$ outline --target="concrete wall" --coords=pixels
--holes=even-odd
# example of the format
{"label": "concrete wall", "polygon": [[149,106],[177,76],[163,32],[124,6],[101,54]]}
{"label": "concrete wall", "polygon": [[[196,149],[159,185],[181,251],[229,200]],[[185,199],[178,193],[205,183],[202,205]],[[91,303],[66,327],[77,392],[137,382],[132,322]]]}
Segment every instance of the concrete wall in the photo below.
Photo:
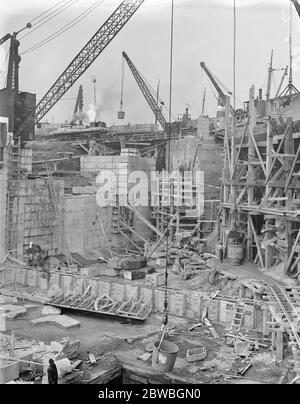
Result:
{"label": "concrete wall", "polygon": [[[20,189],[19,216],[18,249],[20,253],[27,249],[31,241],[40,245],[42,249],[48,250],[49,254],[53,255],[61,252],[61,247],[60,232],[58,231],[56,218],[50,198],[47,184],[45,179],[32,179],[21,180]],[[64,214],[63,210],[64,190],[64,181],[54,179],[55,188],[57,196],[58,208]]]}
{"label": "concrete wall", "polygon": [[[173,140],[171,142],[171,170],[177,170],[182,167],[185,171],[192,171],[194,160],[195,160],[194,172],[199,171],[204,171],[204,196],[205,200],[220,200],[220,189],[216,188],[221,186],[222,164],[222,160],[221,155],[223,151],[223,145],[215,143],[214,139],[206,136],[204,136],[200,139],[194,136],[189,136],[181,139]],[[206,202],[204,205],[204,213],[207,218],[211,220],[214,215],[214,210],[218,203],[214,203]],[[199,144],[198,150],[196,149]]]}
{"label": "concrete wall", "polygon": [[[129,300],[132,296],[138,299],[142,296],[145,301],[152,301],[153,312],[163,313],[164,309],[164,287],[157,287],[145,286],[143,282],[135,281],[133,282],[118,278],[114,279],[106,277],[98,277],[90,278],[82,275],[70,274],[65,274],[60,271],[51,271],[49,276],[42,272],[34,269],[7,267],[5,271],[0,272],[0,282],[7,284],[14,282],[23,286],[31,286],[46,291],[54,284],[66,292],[71,291],[78,295],[82,295],[86,288],[91,284],[91,294],[95,297],[105,294],[109,295],[116,301]],[[208,294],[202,291],[180,290],[168,289],[169,308],[169,315],[188,319],[194,322],[200,322],[203,311],[207,311],[208,318],[214,323],[220,323],[230,330],[236,307],[236,303],[226,300],[211,300]],[[246,304],[245,309],[242,326],[246,329],[255,329],[262,332],[263,323],[262,308],[257,306]]]}
{"label": "concrete wall", "polygon": [[[126,155],[128,156],[81,156],[81,171],[86,174],[88,173],[96,175],[105,170],[110,170],[114,172],[116,176],[118,185],[119,201],[122,197],[126,202],[127,200],[128,193],[135,184],[128,183],[128,180],[131,173],[135,171],[142,171],[147,175],[149,187],[145,189],[150,195],[150,185],[151,171],[154,171],[156,166],[156,160],[151,158],[143,158],[133,157]],[[148,239],[152,236],[152,231],[141,220],[134,216],[134,229],[145,238]],[[107,219],[111,218],[111,210],[107,208],[100,212],[105,224],[105,230],[107,234],[111,234],[111,222]],[[150,206],[139,206],[137,208],[142,215],[147,219],[150,220]],[[119,245],[119,239],[115,236],[111,235],[112,239]],[[137,236],[132,236],[133,239],[138,240]],[[94,213],[96,215],[96,210],[94,205]]]}

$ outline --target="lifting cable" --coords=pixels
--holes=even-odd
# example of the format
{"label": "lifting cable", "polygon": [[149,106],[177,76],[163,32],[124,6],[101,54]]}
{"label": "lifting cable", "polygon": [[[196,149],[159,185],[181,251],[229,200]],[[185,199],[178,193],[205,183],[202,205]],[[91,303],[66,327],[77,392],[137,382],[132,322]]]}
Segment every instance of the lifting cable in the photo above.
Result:
{"label": "lifting cable", "polygon": [[93,11],[98,7],[105,1],[103,0],[97,0],[96,2],[91,5],[88,9],[83,12],[74,19],[72,20],[57,31],[52,34],[43,40],[37,43],[31,47],[22,52],[21,55],[26,54],[35,50],[45,45],[49,42],[75,26],[81,21],[85,18]]}
{"label": "lifting cable", "polygon": [[22,39],[31,34],[36,30],[45,24],[50,21],[57,16],[77,2],[78,0],[68,0],[67,3],[64,4],[44,17],[39,21],[38,21],[36,26],[21,37],[19,38]]}
{"label": "lifting cable", "polygon": [[[172,103],[172,96],[173,74],[173,53],[174,31],[174,0],[172,0],[171,13],[171,23],[170,46],[170,70],[169,93],[169,114],[168,137],[168,177],[170,182],[170,176],[169,176],[171,168],[170,158],[171,156],[170,150],[171,142],[171,135]],[[169,245],[169,236],[167,236],[166,245],[166,253],[165,274],[164,303],[163,322],[163,326],[166,327],[168,323],[168,267]],[[171,201],[171,188],[169,182],[168,191],[169,195],[168,196],[168,200]]]}
{"label": "lifting cable", "polygon": [[120,107],[121,112],[123,109],[124,90],[124,85],[125,69],[125,61],[123,55],[122,58],[122,66],[121,83],[121,92]]}

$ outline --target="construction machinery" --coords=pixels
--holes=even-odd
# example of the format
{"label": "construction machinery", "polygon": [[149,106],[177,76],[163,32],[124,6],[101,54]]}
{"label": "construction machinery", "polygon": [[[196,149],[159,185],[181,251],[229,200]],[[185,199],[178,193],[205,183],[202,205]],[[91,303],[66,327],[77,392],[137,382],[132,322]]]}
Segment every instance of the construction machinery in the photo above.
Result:
{"label": "construction machinery", "polygon": [[161,109],[158,104],[157,100],[155,98],[152,94],[148,86],[135,66],[128,56],[126,52],[123,52],[122,55],[129,67],[140,89],[148,104],[155,116],[158,121],[165,132],[168,132],[169,126],[167,121],[163,114]]}
{"label": "construction machinery", "polygon": [[83,88],[80,84],[76,100],[73,116],[71,123],[71,124],[75,124],[78,120],[79,122],[79,124],[82,125],[82,114],[81,116],[83,109]]}
{"label": "construction machinery", "polygon": [[[28,113],[35,110],[35,95],[27,92],[19,92],[19,66],[21,59],[19,55],[19,47],[20,43],[17,38],[18,34],[26,29],[30,29],[32,24],[28,23],[25,27],[12,34],[8,33],[0,39],[0,45],[3,45],[6,41],[10,40],[10,46],[8,52],[9,57],[8,60],[8,65],[6,81],[4,88],[0,90],[0,115],[5,116],[9,118],[9,125],[8,130],[15,133],[18,129],[22,121],[27,118]],[[26,129],[32,131],[32,126]],[[27,136],[28,132],[24,135]]]}
{"label": "construction machinery", "polygon": [[39,122],[61,98],[83,74],[103,51],[139,8],[145,0],[124,0],[76,56],[42,98],[36,107],[23,122],[15,134],[15,136],[21,136],[23,139],[26,128]]}
{"label": "construction machinery", "polygon": [[[225,106],[226,100],[226,95],[223,91],[218,83],[218,81],[217,79],[208,68],[204,62],[201,62],[200,65],[207,75],[209,79],[215,88],[218,94],[219,98],[219,106],[220,104],[223,108]],[[230,106],[230,110],[233,116],[234,113],[234,110],[232,106]],[[232,94],[232,92],[228,90],[228,92],[231,96]]]}

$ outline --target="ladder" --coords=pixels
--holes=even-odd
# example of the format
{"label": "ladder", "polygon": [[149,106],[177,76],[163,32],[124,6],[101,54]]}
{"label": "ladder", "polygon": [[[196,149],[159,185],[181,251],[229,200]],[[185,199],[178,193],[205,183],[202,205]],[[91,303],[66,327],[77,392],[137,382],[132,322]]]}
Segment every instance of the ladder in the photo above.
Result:
{"label": "ladder", "polygon": [[245,305],[240,303],[238,303],[236,307],[236,312],[235,310],[234,316],[231,327],[231,330],[232,332],[237,334],[240,330],[242,323],[243,318],[245,309]]}
{"label": "ladder", "polygon": [[62,237],[63,244],[65,256],[66,256],[68,267],[72,266],[73,265],[73,261],[72,257],[67,240],[65,235],[63,218],[60,209],[58,208],[57,195],[55,189],[54,182],[51,170],[50,162],[49,161],[45,161],[45,166],[47,175],[47,179],[49,190],[50,197],[53,207],[57,222],[57,225]]}
{"label": "ladder", "polygon": [[21,166],[21,142],[19,138],[17,145],[9,144],[8,149],[7,179],[6,213],[5,245],[7,253],[8,253],[16,258],[18,257],[18,238],[19,210],[20,188]]}

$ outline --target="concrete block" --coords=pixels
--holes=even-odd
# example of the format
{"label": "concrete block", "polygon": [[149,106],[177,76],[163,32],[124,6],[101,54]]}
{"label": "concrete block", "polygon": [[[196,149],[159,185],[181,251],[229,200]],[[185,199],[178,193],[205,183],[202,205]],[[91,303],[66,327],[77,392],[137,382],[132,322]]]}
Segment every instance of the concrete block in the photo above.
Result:
{"label": "concrete block", "polygon": [[84,278],[82,277],[77,277],[79,278],[74,278],[74,281],[73,288],[75,292],[75,294],[79,296],[83,294],[85,288],[84,287]]}
{"label": "concrete block", "polygon": [[32,320],[31,322],[35,325],[55,325],[61,328],[65,329],[69,329],[71,328],[80,326],[80,322],[65,315],[49,315],[44,317]]}
{"label": "concrete block", "polygon": [[212,321],[213,322],[218,322],[219,320],[219,315],[220,305],[218,300],[210,300],[208,303],[208,319]]}
{"label": "concrete block", "polygon": [[62,288],[65,292],[74,290],[73,289],[73,280],[74,280],[73,276],[63,275],[62,276]]}
{"label": "concrete block", "polygon": [[223,301],[220,301],[219,312],[219,322],[221,323],[228,328],[230,328],[234,317],[234,315],[236,304],[234,303],[229,302],[225,301],[221,300]]}
{"label": "concrete block", "polygon": [[98,281],[98,284],[99,296],[105,295],[110,296],[111,294],[111,290],[112,284],[110,282]]}
{"label": "concrete block", "polygon": [[45,291],[48,290],[49,287],[48,274],[44,273],[39,273],[39,277],[38,281],[39,287],[40,289]]}
{"label": "concrete block", "polygon": [[118,302],[124,300],[125,294],[125,286],[124,284],[112,283],[111,290],[111,295],[110,295],[112,299]]}
{"label": "concrete block", "polygon": [[56,286],[61,287],[61,279],[62,275],[58,273],[51,273],[50,277],[49,284],[50,287],[54,285],[58,285]]}
{"label": "concrete block", "polygon": [[15,361],[7,361],[1,360],[0,363],[0,384],[4,384],[9,382],[19,377],[19,363]]}
{"label": "concrete block", "polygon": [[91,285],[91,291],[90,289],[91,296],[95,297],[99,296],[99,287],[98,280],[90,279],[88,279],[87,282],[87,286],[90,285]]}
{"label": "concrete block", "polygon": [[13,282],[15,282],[15,280],[13,278],[13,272],[12,268],[5,268],[4,276],[4,280],[5,284],[9,284]]}
{"label": "concrete block", "polygon": [[21,285],[26,285],[27,271],[27,269],[25,268],[18,268],[16,274],[16,283],[20,284]]}
{"label": "concrete block", "polygon": [[140,287],[139,293],[140,291],[140,297],[142,297],[143,298],[145,302],[151,302],[152,305],[154,305],[154,290],[150,288]]}
{"label": "concrete block", "polygon": [[186,295],[186,316],[189,318],[196,319],[194,320],[199,320],[201,316],[201,304],[202,300],[200,295],[196,292],[190,292],[190,293]]}
{"label": "concrete block", "polygon": [[244,314],[243,321],[242,325],[248,330],[253,329],[254,325],[255,325],[254,316],[254,310],[255,310],[254,306],[246,305],[245,304],[245,309]]}
{"label": "concrete block", "polygon": [[165,281],[165,275],[162,271],[162,273],[157,273],[147,274],[146,277],[146,282],[153,286],[160,286],[164,285]]}
{"label": "concrete block", "polygon": [[145,270],[139,269],[137,270],[125,270],[124,273],[124,279],[129,280],[134,280],[141,279],[145,278],[146,272],[145,274]]}
{"label": "concrete block", "polygon": [[27,285],[33,287],[37,287],[38,285],[38,274],[37,270],[27,270]]}
{"label": "concrete block", "polygon": [[133,297],[134,298],[138,299],[140,294],[140,288],[137,286],[133,286],[126,284],[125,287],[125,296],[126,300],[128,300]]}
{"label": "concrete block", "polygon": [[186,312],[186,296],[182,293],[178,293],[174,292],[170,294],[169,307],[170,314],[182,317],[185,316]]}

